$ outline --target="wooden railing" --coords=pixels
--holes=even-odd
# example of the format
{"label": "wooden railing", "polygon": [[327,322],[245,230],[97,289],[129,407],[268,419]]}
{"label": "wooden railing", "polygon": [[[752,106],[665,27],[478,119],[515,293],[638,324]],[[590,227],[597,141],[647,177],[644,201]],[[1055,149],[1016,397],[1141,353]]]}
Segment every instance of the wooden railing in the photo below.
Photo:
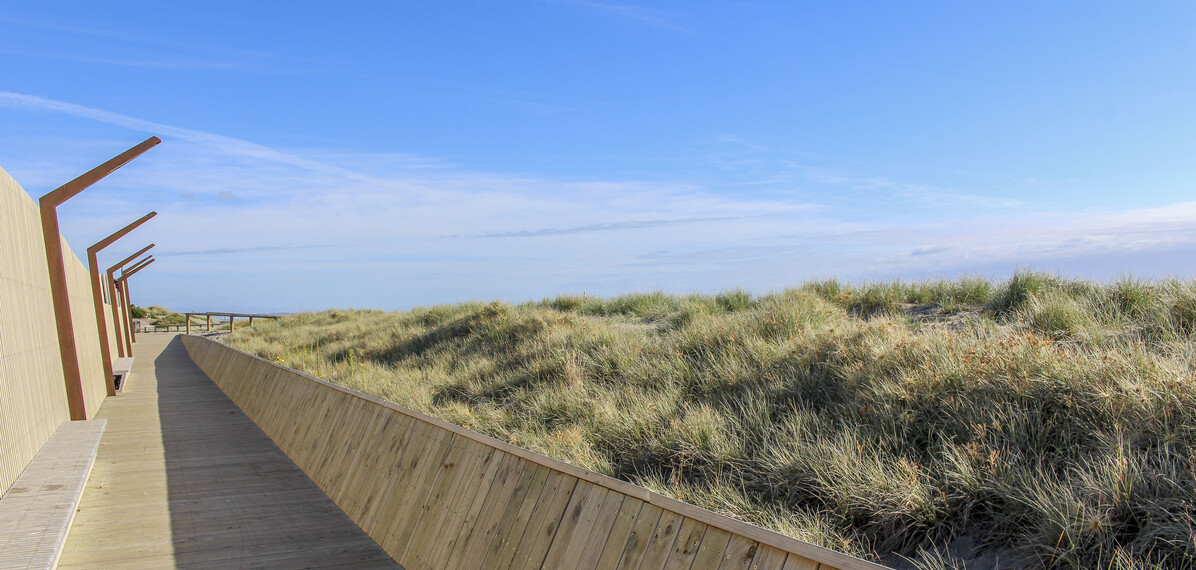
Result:
{"label": "wooden railing", "polygon": [[876,569],[884,567],[718,514],[579,467],[564,463],[449,423],[313,377],[202,337],[181,337],[192,359],[338,506],[398,562],[410,570],[454,568],[663,568],[784,570]]}
{"label": "wooden railing", "polygon": [[192,316],[200,316],[205,317],[205,331],[211,331],[211,320],[213,316],[218,317],[228,317],[229,327],[230,332],[235,331],[235,318],[247,318],[249,322],[248,325],[252,327],[253,319],[274,319],[279,315],[251,314],[220,312],[193,312],[191,313],[185,313],[185,324],[180,326],[184,326],[186,330],[186,334],[191,334]]}

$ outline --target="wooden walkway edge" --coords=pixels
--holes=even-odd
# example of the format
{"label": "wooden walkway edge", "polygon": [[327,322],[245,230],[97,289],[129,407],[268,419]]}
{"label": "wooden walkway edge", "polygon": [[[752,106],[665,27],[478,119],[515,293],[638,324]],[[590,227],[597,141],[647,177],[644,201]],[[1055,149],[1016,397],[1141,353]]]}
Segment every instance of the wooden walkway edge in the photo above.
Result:
{"label": "wooden walkway edge", "polygon": [[210,567],[295,568],[401,568],[357,526],[194,365],[175,334],[145,334],[138,339],[135,364],[123,394],[107,399],[95,417],[109,421],[60,561],[59,568],[187,568]]}
{"label": "wooden walkway edge", "polygon": [[60,556],[95,458],[106,422],[102,420],[65,421],[24,470],[0,501],[0,569],[54,568]]}

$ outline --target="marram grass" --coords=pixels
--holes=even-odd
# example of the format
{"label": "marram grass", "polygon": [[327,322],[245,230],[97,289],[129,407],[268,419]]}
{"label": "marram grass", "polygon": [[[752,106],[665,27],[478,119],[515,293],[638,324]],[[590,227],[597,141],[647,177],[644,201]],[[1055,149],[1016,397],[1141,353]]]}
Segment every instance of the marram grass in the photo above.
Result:
{"label": "marram grass", "polygon": [[261,322],[226,339],[230,345],[562,460],[808,541],[871,559],[930,568],[957,566],[968,561],[992,567],[1123,568],[1190,568],[1196,555],[1196,283],[1186,281],[1093,283],[1023,271],[1004,284],[980,280],[850,285],[828,280],[761,297],[734,290],[715,296],[630,295],[609,299],[570,296],[523,304],[469,303],[399,312],[332,310]]}

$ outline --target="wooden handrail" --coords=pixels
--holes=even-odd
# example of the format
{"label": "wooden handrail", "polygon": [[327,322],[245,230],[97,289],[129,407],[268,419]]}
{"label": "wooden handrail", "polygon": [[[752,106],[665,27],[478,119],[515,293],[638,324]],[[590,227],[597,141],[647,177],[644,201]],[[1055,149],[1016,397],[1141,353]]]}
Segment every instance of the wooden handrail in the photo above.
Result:
{"label": "wooden handrail", "polygon": [[230,329],[232,333],[234,324],[234,319],[238,317],[249,319],[249,326],[252,326],[252,322],[254,318],[265,319],[275,319],[281,315],[256,314],[252,314],[225,312],[190,312],[185,313],[186,333],[191,334],[190,324],[192,316],[202,316],[206,317],[205,328],[206,333],[211,331],[211,317],[216,316],[225,316],[229,317]]}

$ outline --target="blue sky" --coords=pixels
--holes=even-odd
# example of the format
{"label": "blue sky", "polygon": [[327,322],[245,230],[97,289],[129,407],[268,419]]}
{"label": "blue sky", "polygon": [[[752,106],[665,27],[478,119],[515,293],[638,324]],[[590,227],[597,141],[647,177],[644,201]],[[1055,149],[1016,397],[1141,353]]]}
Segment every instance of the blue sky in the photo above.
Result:
{"label": "blue sky", "polygon": [[342,2],[321,6],[275,2],[13,2],[0,11],[0,165],[36,197],[153,134],[165,142],[60,209],[63,232],[78,251],[151,209],[161,215],[104,253],[109,264],[153,241],[160,261],[137,276],[139,301],[184,310],[286,311],[354,306],[392,309],[471,299],[525,300],[566,293],[609,295],[635,291],[712,292],[737,286],[760,293],[831,276],[851,281],[979,275],[1001,278],[1020,266],[1091,278],[1190,276],[1196,236],[1196,3],[603,2],[546,1]]}

